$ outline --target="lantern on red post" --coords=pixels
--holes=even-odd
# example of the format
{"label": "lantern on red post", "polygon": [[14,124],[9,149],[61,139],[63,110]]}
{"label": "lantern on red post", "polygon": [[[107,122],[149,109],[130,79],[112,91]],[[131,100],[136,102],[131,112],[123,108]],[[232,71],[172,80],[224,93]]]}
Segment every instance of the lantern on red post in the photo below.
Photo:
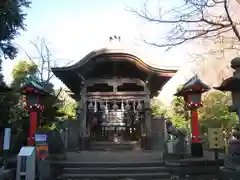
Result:
{"label": "lantern on red post", "polygon": [[176,96],[182,96],[184,99],[186,107],[190,109],[191,113],[191,127],[192,135],[191,148],[191,152],[192,156],[197,157],[201,157],[203,156],[203,152],[201,140],[200,135],[200,131],[198,119],[198,114],[197,109],[202,106],[202,102],[201,97],[202,93],[203,93],[209,90],[210,88],[199,79],[198,76],[193,76],[195,77],[191,78],[188,82],[183,85],[182,89],[178,91],[175,95]]}
{"label": "lantern on red post", "polygon": [[42,96],[44,96],[48,95],[48,94],[36,79],[32,78],[29,77],[25,84],[22,86],[21,91],[22,89],[22,94],[25,96],[25,100],[24,98],[25,104],[24,109],[29,112],[29,130],[28,145],[34,145],[34,138],[37,130],[38,118],[39,112],[41,112],[44,110],[44,106],[41,104],[41,100]]}

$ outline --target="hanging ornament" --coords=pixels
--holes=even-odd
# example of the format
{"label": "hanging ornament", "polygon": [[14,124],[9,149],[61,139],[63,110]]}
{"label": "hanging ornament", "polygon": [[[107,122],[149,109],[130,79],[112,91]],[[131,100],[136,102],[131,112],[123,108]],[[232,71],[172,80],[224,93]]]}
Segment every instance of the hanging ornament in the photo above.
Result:
{"label": "hanging ornament", "polygon": [[104,103],[101,101],[100,104],[100,110],[103,111],[104,111],[105,107]]}
{"label": "hanging ornament", "polygon": [[97,101],[95,99],[94,106],[94,112],[97,112]]}
{"label": "hanging ornament", "polygon": [[88,110],[91,110],[89,111],[93,110],[94,106],[91,100],[88,105]]}
{"label": "hanging ornament", "polygon": [[124,104],[122,99],[121,104],[121,111],[124,111]]}
{"label": "hanging ornament", "polygon": [[131,110],[131,106],[129,104],[127,100],[126,103],[125,108],[127,111]]}
{"label": "hanging ornament", "polygon": [[114,111],[115,109],[115,111],[119,108],[117,104],[117,101],[115,99],[113,106],[112,107]]}
{"label": "hanging ornament", "polygon": [[109,113],[108,112],[108,103],[106,99],[105,110],[105,114]]}
{"label": "hanging ornament", "polygon": [[142,104],[140,100],[138,101],[137,110],[140,111],[142,110]]}
{"label": "hanging ornament", "polygon": [[133,104],[133,112],[137,111],[136,110],[135,106],[136,104],[134,99]]}

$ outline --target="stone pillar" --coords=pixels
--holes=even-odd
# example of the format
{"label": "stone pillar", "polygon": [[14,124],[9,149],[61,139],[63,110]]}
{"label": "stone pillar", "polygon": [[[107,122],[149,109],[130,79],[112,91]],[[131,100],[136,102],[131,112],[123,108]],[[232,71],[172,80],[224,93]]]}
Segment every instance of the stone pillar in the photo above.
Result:
{"label": "stone pillar", "polygon": [[144,145],[145,143],[144,147],[145,149],[149,149],[153,148],[151,146],[152,137],[151,139],[152,134],[151,130],[152,122],[152,118],[150,106],[150,100],[149,96],[147,97],[146,97],[144,102],[145,112],[144,118],[145,124],[144,130],[145,129]]}
{"label": "stone pillar", "polygon": [[163,116],[158,116],[160,117],[156,117],[152,118],[152,125],[151,123],[152,127],[151,132],[152,149],[156,150],[160,150],[162,152],[164,151],[165,135],[165,120]]}
{"label": "stone pillar", "polygon": [[86,88],[85,84],[82,88],[81,95],[81,101],[80,99],[78,110],[79,108],[79,114],[80,130],[80,139],[79,137],[80,145],[80,150],[84,150],[89,148],[89,136],[86,129],[87,128],[86,124],[87,112],[87,103]]}

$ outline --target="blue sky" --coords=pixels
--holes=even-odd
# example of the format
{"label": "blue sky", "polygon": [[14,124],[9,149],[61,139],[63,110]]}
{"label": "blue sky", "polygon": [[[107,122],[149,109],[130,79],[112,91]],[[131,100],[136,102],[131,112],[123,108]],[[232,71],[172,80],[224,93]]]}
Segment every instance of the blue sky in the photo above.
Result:
{"label": "blue sky", "polygon": [[[71,61],[76,62],[93,50],[110,46],[108,40],[111,35],[117,35],[121,36],[121,42],[120,47],[132,49],[140,54],[144,61],[152,65],[161,66],[179,66],[184,65],[184,74],[186,74],[187,67],[186,63],[189,59],[188,54],[191,50],[190,46],[183,46],[174,49],[168,52],[164,52],[158,48],[148,46],[142,42],[142,39],[147,39],[157,41],[157,38],[165,33],[165,27],[153,24],[150,24],[125,10],[129,7],[141,8],[146,0],[86,0],[33,0],[32,4],[32,8],[26,10],[28,15],[25,22],[27,30],[20,35],[15,42],[28,52],[31,56],[35,57],[38,55],[28,41],[35,40],[39,37],[44,37],[49,45],[53,58],[56,62],[57,66],[62,66]],[[9,83],[12,79],[10,70],[18,61],[27,59],[24,53],[20,50],[18,57],[13,61],[4,61],[3,67],[3,71],[6,81]],[[180,74],[172,80],[162,93],[162,97],[171,96],[175,91],[176,84],[183,82],[186,78]],[[166,1],[151,0],[150,11],[160,10],[156,7],[165,6],[171,6],[171,4],[166,4]],[[62,86],[61,82],[54,78],[54,83],[58,86]]]}

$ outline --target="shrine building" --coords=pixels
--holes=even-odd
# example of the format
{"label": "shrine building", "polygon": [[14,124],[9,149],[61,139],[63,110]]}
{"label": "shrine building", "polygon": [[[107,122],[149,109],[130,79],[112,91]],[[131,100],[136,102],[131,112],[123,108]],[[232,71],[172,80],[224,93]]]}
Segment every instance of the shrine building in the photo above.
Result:
{"label": "shrine building", "polygon": [[102,50],[93,51],[87,55],[80,61],[68,67],[60,67],[52,68],[53,73],[70,89],[75,99],[78,103],[77,114],[77,119],[72,127],[74,131],[70,129],[71,133],[75,132],[71,139],[76,141],[75,146],[87,149],[92,141],[101,141],[110,142],[121,141],[135,141],[140,142],[142,147],[147,146],[151,140],[152,134],[152,118],[150,106],[150,99],[158,95],[161,89],[173,76],[178,71],[175,69],[166,69],[154,67],[147,64],[140,58],[126,50],[118,49],[100,49]]}

